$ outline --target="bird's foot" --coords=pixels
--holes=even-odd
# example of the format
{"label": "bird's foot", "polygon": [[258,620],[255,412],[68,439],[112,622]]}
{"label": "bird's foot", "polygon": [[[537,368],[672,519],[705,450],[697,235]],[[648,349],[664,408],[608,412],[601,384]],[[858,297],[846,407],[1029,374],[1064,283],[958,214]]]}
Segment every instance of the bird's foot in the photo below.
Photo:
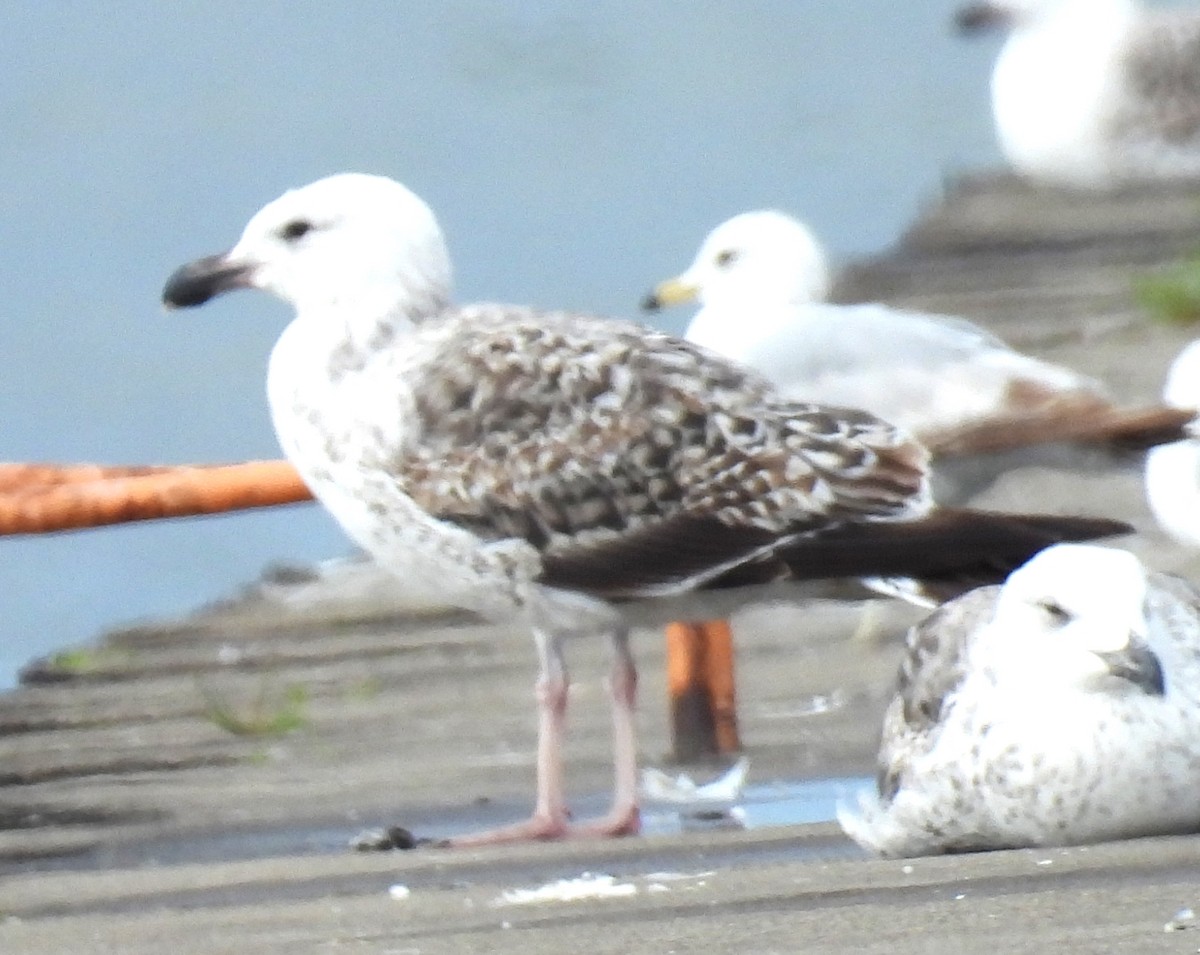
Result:
{"label": "bird's foot", "polygon": [[536,813],[527,820],[515,824],[449,838],[434,843],[441,847],[469,847],[519,842],[559,840],[569,836],[573,828],[566,813],[556,814],[542,814]]}
{"label": "bird's foot", "polygon": [[512,825],[427,843],[440,847],[454,848],[536,841],[553,841],[569,839],[590,839],[611,838],[637,835],[641,830],[640,812],[636,804],[614,808],[603,817],[573,824],[565,814],[560,817],[536,814],[526,821]]}
{"label": "bird's foot", "polygon": [[608,838],[638,835],[641,830],[641,822],[640,811],[636,805],[614,806],[606,816],[572,825],[568,836],[579,838]]}

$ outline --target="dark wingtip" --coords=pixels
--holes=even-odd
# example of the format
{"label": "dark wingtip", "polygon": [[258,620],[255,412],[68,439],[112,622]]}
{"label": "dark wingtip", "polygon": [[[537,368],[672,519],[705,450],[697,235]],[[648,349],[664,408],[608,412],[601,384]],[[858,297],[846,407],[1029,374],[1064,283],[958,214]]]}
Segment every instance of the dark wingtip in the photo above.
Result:
{"label": "dark wingtip", "polygon": [[230,264],[223,255],[213,255],[186,264],[175,271],[165,283],[162,294],[162,303],[169,309],[191,307],[202,305],[219,294],[246,285],[247,271],[246,266]]}

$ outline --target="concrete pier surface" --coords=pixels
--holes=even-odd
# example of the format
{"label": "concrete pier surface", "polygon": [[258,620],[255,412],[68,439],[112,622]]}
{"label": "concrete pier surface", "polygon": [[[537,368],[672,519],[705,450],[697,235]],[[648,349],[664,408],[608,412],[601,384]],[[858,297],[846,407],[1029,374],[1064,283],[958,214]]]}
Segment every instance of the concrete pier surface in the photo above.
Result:
{"label": "concrete pier surface", "polygon": [[[362,828],[394,824],[434,837],[519,817],[529,809],[533,776],[533,653],[527,633],[428,607],[399,606],[367,573],[309,574],[285,569],[230,601],[177,620],[138,624],[28,668],[24,685],[0,697],[0,953],[550,952],[1045,952],[1064,945],[1085,952],[1196,952],[1200,943],[1200,836],[1178,836],[1066,849],[1024,850],[899,861],[868,859],[829,822],[762,825],[747,831],[673,831],[669,825],[635,839],[445,851],[354,853],[346,842]],[[982,176],[954,185],[886,256],[849,267],[838,290],[845,299],[874,299],[969,316],[1024,350],[1096,375],[1130,403],[1155,400],[1170,362],[1192,331],[1149,321],[1132,296],[1132,280],[1200,248],[1200,185],[1139,189],[1102,197],[1033,190],[1009,177]],[[920,614],[887,604],[875,639],[852,641],[861,607],[828,603],[750,609],[735,619],[741,734],[757,786],[871,775],[881,714],[891,692],[903,628]],[[1157,568],[1200,577],[1200,560],[1164,538],[1145,508],[1138,469],[1096,465],[1071,471],[1034,464],[1008,473],[975,502],[1010,509],[1092,512],[1130,520],[1141,533],[1122,542]],[[575,682],[568,747],[569,785],[581,814],[601,809],[609,786],[609,724],[602,687],[605,647],[581,642],[568,648]],[[662,636],[642,631],[634,640],[642,672],[642,763],[662,765],[668,749]],[[563,879],[574,901],[521,896]]]}

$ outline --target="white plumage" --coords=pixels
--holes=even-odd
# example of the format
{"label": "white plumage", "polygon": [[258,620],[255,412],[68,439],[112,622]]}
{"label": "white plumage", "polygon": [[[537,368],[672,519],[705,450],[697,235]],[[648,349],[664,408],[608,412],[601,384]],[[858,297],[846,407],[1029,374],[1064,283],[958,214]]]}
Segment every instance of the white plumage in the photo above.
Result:
{"label": "white plumage", "polygon": [[880,750],[878,792],[838,811],[842,827],[863,847],[892,857],[953,851],[1070,844],[1200,829],[1200,594],[1179,579],[1149,572],[1129,552],[1084,545],[1059,545],[1041,552],[999,587],[980,588],[948,604],[911,631],[898,693],[886,713]]}
{"label": "white plumage", "polygon": [[[1148,452],[1145,465],[1145,487],[1148,502],[1159,525],[1174,539],[1185,546],[1200,548],[1200,437],[1193,424],[1190,435],[1182,440],[1154,448]],[[1172,363],[1162,397],[1169,406],[1200,411],[1200,339],[1186,346]]]}
{"label": "white plumage", "polygon": [[[819,530],[864,521],[908,521],[930,511],[925,450],[899,430],[866,414],[781,402],[762,379],[682,341],[628,323],[500,305],[452,307],[449,258],[436,219],[424,203],[400,184],[378,176],[343,173],[286,193],[253,216],[233,250],[183,266],[163,291],[169,306],[193,306],[234,288],[261,288],[293,304],[296,314],[271,353],[267,392],[280,444],[317,497],[381,566],[454,604],[495,617],[520,617],[533,628],[540,657],[538,799],[532,820],[480,839],[628,833],[638,828],[633,712],[635,677],[626,621],[608,602],[671,598],[738,572],[737,584],[771,584],[791,571],[773,552]],[[616,792],[612,812],[590,828],[571,824],[563,795],[561,749],[568,680],[561,642],[579,632],[606,634],[616,648],[612,674]],[[742,589],[720,589],[725,611]]]}
{"label": "white plumage", "polygon": [[1000,25],[1011,31],[997,58],[992,77],[992,111],[1000,146],[1015,170],[1036,180],[1085,187],[1109,188],[1125,181],[1200,176],[1200,12],[1194,9],[1146,10],[1135,0],[988,0],[963,7],[958,23],[967,31]]}

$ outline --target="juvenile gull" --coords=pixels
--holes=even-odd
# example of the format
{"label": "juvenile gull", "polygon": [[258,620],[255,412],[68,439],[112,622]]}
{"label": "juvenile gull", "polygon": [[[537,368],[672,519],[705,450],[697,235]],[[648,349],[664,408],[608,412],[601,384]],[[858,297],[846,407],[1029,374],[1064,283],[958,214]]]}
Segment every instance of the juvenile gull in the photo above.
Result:
{"label": "juvenile gull", "polygon": [[978,589],[941,608],[910,632],[898,692],[884,718],[876,794],[861,798],[858,808],[839,807],[840,825],[863,847],[890,857],[1011,847],[1060,845],[1200,830],[1200,592],[1175,577],[1150,572],[1129,552],[1086,545],[1058,545],[1041,552],[1000,586]]}
{"label": "juvenile gull", "polygon": [[[1180,441],[1154,448],[1148,453],[1145,465],[1145,487],[1148,502],[1160,527],[1180,544],[1200,549],[1200,433],[1193,424],[1188,435]],[[1188,344],[1175,359],[1169,371],[1163,395],[1164,401],[1171,406],[1193,410],[1200,409],[1200,339]]]}
{"label": "juvenile gull", "polygon": [[[963,319],[872,304],[844,305],[824,302],[830,283],[824,252],[808,227],[780,211],[766,210],[742,213],[718,225],[704,240],[692,264],[679,276],[661,283],[642,302],[648,310],[698,300],[701,305],[684,337],[761,372],[788,398],[862,408],[912,432],[939,460],[939,467],[966,484],[984,484],[1006,468],[1026,461],[1021,455],[1001,456],[998,452],[1062,442],[1107,446],[1113,442],[1145,446],[1177,435],[1188,416],[1165,408],[1121,409],[1115,406],[1100,383],[1072,370],[1019,353],[989,333]],[[937,486],[939,501],[958,494],[949,483]]]}
{"label": "juvenile gull", "polygon": [[[537,802],[531,820],[509,828],[454,840],[458,844],[507,839],[636,832],[635,670],[627,642],[631,613],[662,622],[704,588],[718,613],[799,577],[979,573],[993,577],[1054,540],[1124,532],[1119,521],[1013,517],[934,509],[928,492],[925,449],[903,432],[869,414],[781,400],[760,377],[687,342],[627,322],[493,304],[453,307],[448,253],[432,211],[408,189],[384,177],[341,173],[285,194],[255,214],[232,250],[183,266],[168,281],[162,297],[169,306],[195,306],[236,287],[262,288],[292,304],[296,315],[272,350],[267,395],[281,445],[315,495],[378,563],[400,577],[419,579],[453,603],[491,617],[521,619],[532,628],[539,656]],[[563,793],[561,752],[568,681],[561,645],[569,635],[607,634],[616,650],[610,678],[614,732],[615,796],[610,814],[592,824],[571,824]]]}
{"label": "juvenile gull", "polygon": [[998,26],[1010,30],[992,73],[992,110],[1000,146],[1015,170],[1034,179],[1084,187],[1111,187],[1125,181],[1200,176],[1200,9],[1145,9],[1135,0],[987,0],[962,7],[957,16],[959,26],[967,33]]}

